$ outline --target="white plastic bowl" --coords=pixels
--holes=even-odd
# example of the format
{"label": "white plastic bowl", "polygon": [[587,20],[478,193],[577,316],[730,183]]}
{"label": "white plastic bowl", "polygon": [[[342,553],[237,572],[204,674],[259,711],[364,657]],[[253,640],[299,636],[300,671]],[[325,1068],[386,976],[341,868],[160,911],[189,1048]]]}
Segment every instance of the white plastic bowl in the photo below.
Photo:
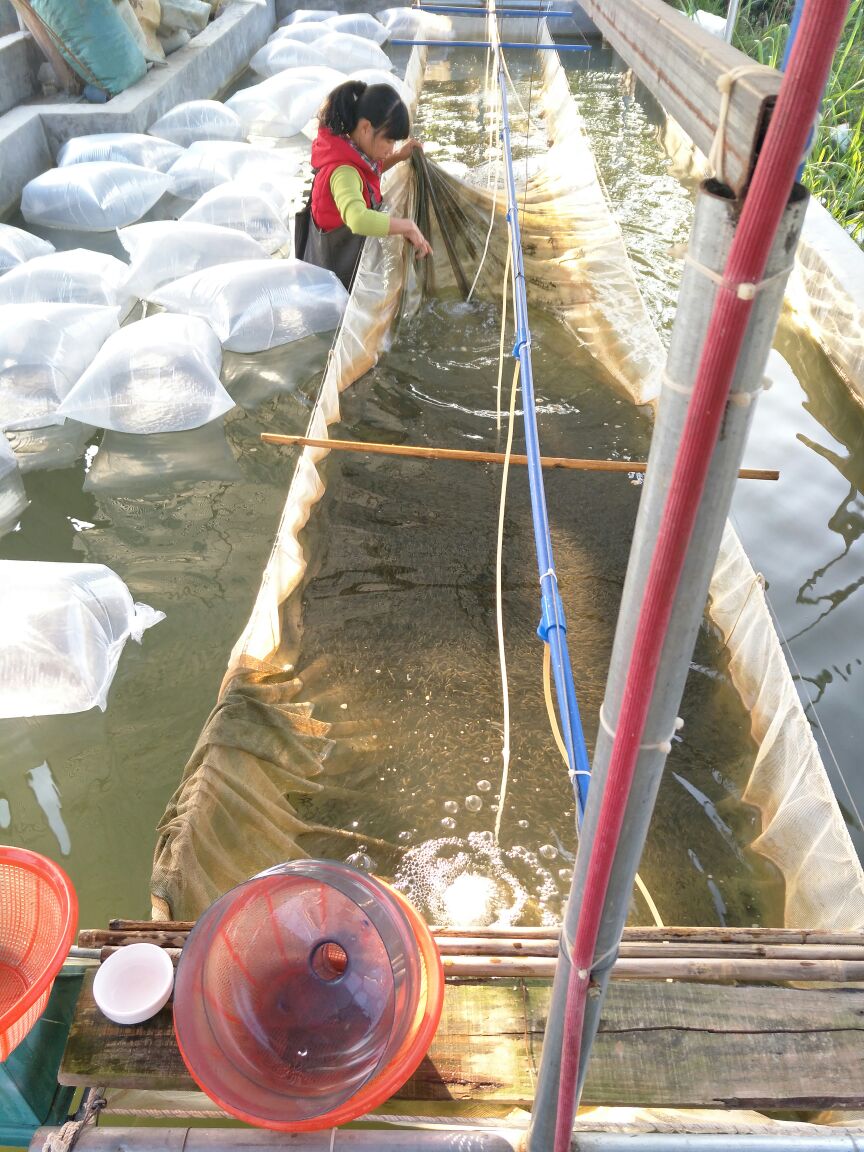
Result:
{"label": "white plastic bowl", "polygon": [[118,948],[99,968],[94,979],[93,994],[97,1004],[106,1017],[119,1024],[136,1024],[151,1018],[167,1003],[174,984],[174,968],[170,957],[166,951],[156,945],[142,942]]}

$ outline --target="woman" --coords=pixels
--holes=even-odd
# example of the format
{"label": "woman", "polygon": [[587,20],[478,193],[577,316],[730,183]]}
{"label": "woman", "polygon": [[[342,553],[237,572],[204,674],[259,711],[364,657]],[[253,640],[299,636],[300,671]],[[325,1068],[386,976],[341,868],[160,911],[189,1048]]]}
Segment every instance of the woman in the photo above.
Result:
{"label": "woman", "polygon": [[394,142],[408,138],[410,129],[408,109],[393,88],[386,84],[367,85],[360,81],[348,81],[331,91],[319,114],[319,132],[312,146],[313,186],[307,210],[298,217],[295,248],[297,256],[310,263],[332,270],[350,292],[365,236],[404,235],[420,257],[431,253],[431,248],[414,221],[381,213],[380,174],[398,162],[407,159],[420,142],[412,139],[394,152]]}

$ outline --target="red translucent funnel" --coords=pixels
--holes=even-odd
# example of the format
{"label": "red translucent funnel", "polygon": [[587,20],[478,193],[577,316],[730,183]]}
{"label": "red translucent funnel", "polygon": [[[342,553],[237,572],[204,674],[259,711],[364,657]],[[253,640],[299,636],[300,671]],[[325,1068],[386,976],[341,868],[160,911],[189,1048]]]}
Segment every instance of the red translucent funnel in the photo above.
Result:
{"label": "red translucent funnel", "polygon": [[235,888],[211,906],[199,920],[184,949],[177,972],[174,1013],[176,1038],[188,1069],[201,1088],[225,1110],[252,1124],[284,1130],[305,1130],[341,1124],[368,1109],[370,1100],[384,1090],[383,1099],[408,1078],[424,1055],[439,1019],[444,986],[439,957],[428,929],[402,897],[364,873],[334,862],[296,861],[278,867]]}

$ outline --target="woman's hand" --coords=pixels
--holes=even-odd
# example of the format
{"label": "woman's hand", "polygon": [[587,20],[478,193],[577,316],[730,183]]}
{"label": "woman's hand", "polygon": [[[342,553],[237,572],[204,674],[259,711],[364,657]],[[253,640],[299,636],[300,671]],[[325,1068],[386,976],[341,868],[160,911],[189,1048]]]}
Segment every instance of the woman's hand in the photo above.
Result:
{"label": "woman's hand", "polygon": [[404,236],[413,246],[417,256],[424,257],[432,253],[432,248],[414,221],[406,218],[390,217],[390,234]]}
{"label": "woman's hand", "polygon": [[388,168],[402,161],[408,160],[415,149],[423,150],[423,146],[421,141],[415,138],[410,138],[402,147],[396,150],[387,158],[386,167]]}

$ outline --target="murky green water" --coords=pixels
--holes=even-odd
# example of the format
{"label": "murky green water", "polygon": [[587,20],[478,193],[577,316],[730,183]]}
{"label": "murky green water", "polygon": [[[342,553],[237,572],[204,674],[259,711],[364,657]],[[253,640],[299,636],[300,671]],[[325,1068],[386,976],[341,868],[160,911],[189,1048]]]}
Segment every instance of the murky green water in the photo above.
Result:
{"label": "murky green water", "polygon": [[[303,431],[325,344],[246,358],[226,356],[225,382],[239,406],[220,422],[194,433],[145,438],[99,434],[74,466],[26,476],[30,504],[17,531],[0,540],[0,557],[107,563],[128,583],[135,597],[167,612],[166,620],[124,651],[105,713],[0,723],[0,791],[11,803],[10,839],[61,859],[60,846],[26,781],[26,772],[47,759],[59,790],[72,850],[63,860],[80,891],[83,923],[99,924],[112,915],[146,915],[154,828],[213,702],[233,643],[246,621],[274,535],[293,464],[291,456],[259,445],[260,430]],[[499,471],[490,467],[330,455],[327,495],[306,537],[317,573],[305,592],[301,670],[321,718],[357,721],[353,737],[336,742],[326,768],[351,794],[305,813],[412,850],[425,842],[471,838],[469,852],[482,868],[493,869],[487,843],[500,776],[501,708],[494,625],[494,547]],[[774,874],[744,847],[756,831],[756,815],[737,803],[752,757],[747,720],[725,675],[714,637],[704,630],[683,707],[688,739],[674,748],[641,871],[668,921],[780,922],[779,891]],[[542,699],[536,572],[524,472],[511,477],[504,576],[514,756],[502,828],[501,883],[532,920],[554,914],[566,886],[573,845],[572,794],[548,731]],[[345,427],[361,438],[475,447],[496,446],[494,395],[498,322],[495,307],[435,301],[399,333],[392,352],[342,399]],[[586,733],[592,743],[639,488],[623,477],[551,473],[546,491]],[[656,318],[669,321],[671,272],[654,257],[686,232],[688,199],[664,173],[639,104],[615,102],[616,81],[581,59],[573,83],[607,105],[599,134],[617,158],[621,185],[604,166],[604,179],[628,220],[623,225]],[[597,383],[591,366],[556,322],[537,315],[533,322],[543,448],[552,454],[645,456],[649,429],[637,412]],[[481,162],[476,65],[466,58],[427,89],[425,135],[471,166]],[[823,577],[821,512],[813,526],[799,518],[797,562]],[[788,458],[797,410],[782,424],[767,420],[756,462],[770,466],[768,448]],[[762,538],[770,513],[749,493],[741,528],[755,564],[770,571],[747,532]],[[422,853],[410,877],[442,876],[453,843]],[[853,542],[861,505],[838,494],[830,512]],[[843,678],[834,674],[822,693],[837,702],[844,731],[860,723],[835,689]],[[618,192],[627,182],[627,148],[631,176],[651,160],[635,203]],[[851,415],[836,398],[828,408],[846,429]],[[829,568],[822,591],[836,589],[840,562]],[[847,625],[844,660],[860,649]],[[835,429],[831,439],[853,447],[861,440]],[[344,841],[308,847],[345,855]]]}

